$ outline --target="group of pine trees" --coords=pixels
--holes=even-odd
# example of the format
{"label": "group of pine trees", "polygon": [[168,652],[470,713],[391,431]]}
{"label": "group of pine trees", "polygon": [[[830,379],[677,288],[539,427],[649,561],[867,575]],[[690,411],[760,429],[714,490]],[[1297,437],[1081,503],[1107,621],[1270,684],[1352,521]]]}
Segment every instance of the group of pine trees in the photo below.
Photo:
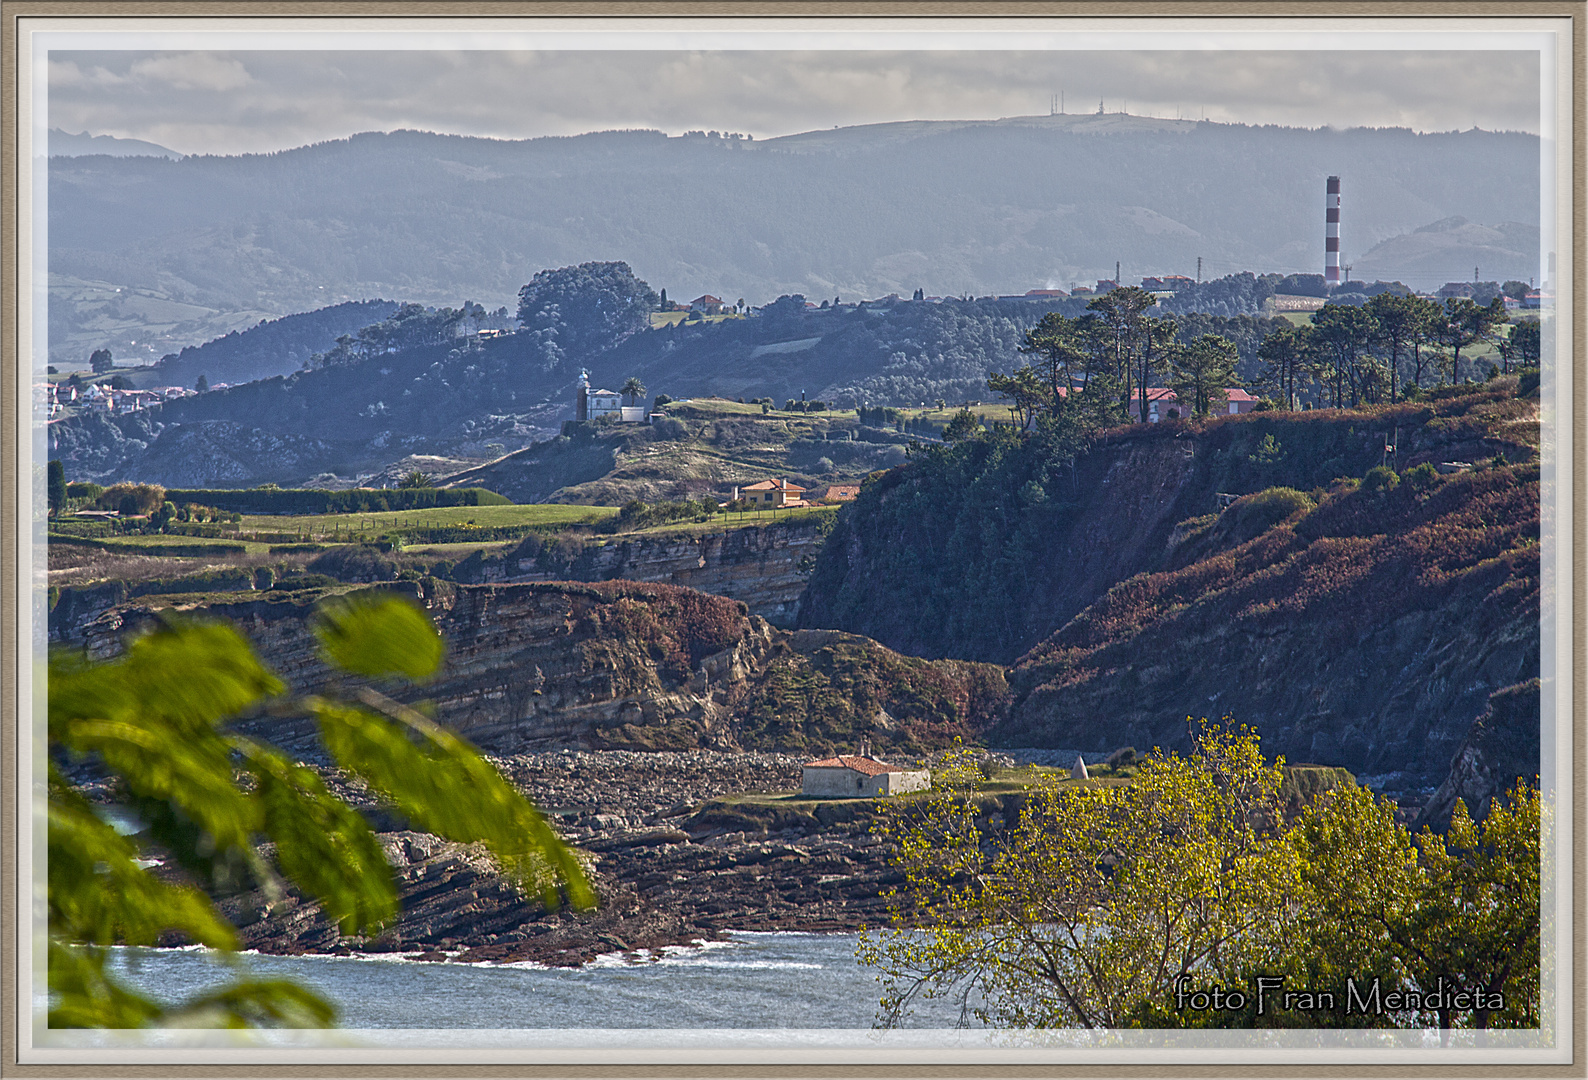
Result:
{"label": "group of pine trees", "polygon": [[[1339,407],[1398,400],[1429,386],[1488,374],[1497,365],[1474,357],[1477,347],[1494,342],[1502,374],[1539,363],[1540,323],[1522,320],[1505,333],[1500,329],[1510,321],[1501,298],[1482,306],[1468,298],[1430,299],[1386,290],[1359,304],[1327,303],[1304,325],[1283,325],[1264,336],[1255,354],[1263,367],[1252,384],[1281,408],[1296,409],[1303,403]],[[1134,286],[1116,288],[1092,300],[1077,318],[1050,311],[1025,336],[1019,351],[1035,360],[1008,375],[992,373],[987,386],[1009,400],[1022,429],[1063,398],[1083,390],[1118,402],[1122,411],[1148,415],[1150,388],[1167,384],[1178,400],[1173,415],[1200,416],[1223,411],[1227,388],[1241,385],[1238,344],[1222,334],[1183,335],[1181,319],[1148,314],[1157,302],[1151,293]]]}

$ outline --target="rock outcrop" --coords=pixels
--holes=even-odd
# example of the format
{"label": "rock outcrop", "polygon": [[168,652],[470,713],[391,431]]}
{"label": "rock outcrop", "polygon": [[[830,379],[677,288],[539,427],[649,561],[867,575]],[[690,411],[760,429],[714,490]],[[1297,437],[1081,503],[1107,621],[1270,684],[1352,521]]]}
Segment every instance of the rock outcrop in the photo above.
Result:
{"label": "rock outcrop", "polygon": [[723,794],[797,788],[802,757],[777,754],[580,752],[562,751],[497,758],[498,768],[545,810],[560,832],[584,851],[600,902],[594,911],[548,910],[501,878],[481,851],[410,830],[328,771],[327,782],[371,817],[398,884],[402,912],[394,922],[370,937],[344,937],[318,906],[293,893],[271,905],[256,891],[222,899],[221,910],[239,924],[245,947],[271,953],[396,952],[421,960],[471,962],[538,962],[571,967],[600,955],[715,939],[727,930],[851,931],[886,920],[883,889],[897,880],[882,843],[869,834],[869,806],[808,827],[774,828],[750,818],[731,830],[699,820],[701,808]]}
{"label": "rock outcrop", "polygon": [[600,542],[530,539],[502,559],[483,563],[479,572],[483,582],[628,580],[678,585],[745,602],[750,612],[777,626],[791,628],[798,618],[801,595],[825,535],[826,522],[803,519],[714,531],[649,534]]}
{"label": "rock outcrop", "polygon": [[[484,749],[503,754],[551,748],[674,750],[713,748],[829,753],[854,748],[867,738],[880,749],[926,750],[962,737],[973,739],[996,719],[1008,692],[1000,669],[989,665],[907,658],[852,634],[780,631],[736,601],[666,584],[554,582],[472,587],[430,579],[389,584],[426,609],[449,645],[439,677],[407,696],[433,702],[438,718]],[[296,690],[313,693],[329,686],[335,676],[318,661],[309,616],[318,593],[270,591],[239,601],[177,606],[172,598],[149,597],[109,608],[85,624],[59,627],[59,640],[78,643],[93,657],[113,656],[126,636],[171,610],[233,620],[254,643],[264,660]],[[299,753],[312,753],[316,731],[308,718],[274,717],[252,721],[264,736]]]}
{"label": "rock outcrop", "polygon": [[1484,820],[1492,802],[1512,789],[1519,778],[1528,783],[1539,782],[1541,770],[1540,737],[1541,679],[1535,678],[1490,694],[1488,708],[1474,721],[1450,762],[1449,774],[1424,807],[1413,826],[1419,831],[1425,825],[1440,831],[1448,825],[1456,800],[1462,799],[1474,821]]}

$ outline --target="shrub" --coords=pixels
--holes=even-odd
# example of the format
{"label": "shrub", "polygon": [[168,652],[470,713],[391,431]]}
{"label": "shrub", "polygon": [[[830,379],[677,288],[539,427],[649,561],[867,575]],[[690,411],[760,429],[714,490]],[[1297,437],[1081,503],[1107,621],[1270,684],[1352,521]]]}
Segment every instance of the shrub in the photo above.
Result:
{"label": "shrub", "polygon": [[246,568],[231,567],[223,569],[206,571],[167,579],[148,579],[128,584],[128,596],[138,596],[157,594],[188,593],[249,590],[255,587],[256,576]]}
{"label": "shrub", "polygon": [[92,501],[97,501],[104,490],[102,486],[91,482],[69,482],[67,486],[67,495],[69,499],[80,499]]}
{"label": "shrub", "polygon": [[1426,492],[1439,483],[1440,475],[1437,469],[1432,463],[1425,462],[1405,472],[1401,479],[1409,490],[1418,493]]}
{"label": "shrub", "polygon": [[103,489],[95,502],[101,509],[118,509],[124,516],[152,513],[164,503],[166,494],[165,489],[159,485],[122,482]]}
{"label": "shrub", "polygon": [[1516,391],[1516,397],[1526,397],[1539,392],[1541,372],[1539,368],[1529,368],[1518,371],[1519,379]]}
{"label": "shrub", "polygon": [[171,489],[165,496],[179,502],[218,507],[230,512],[274,514],[363,513],[464,506],[511,505],[511,499],[482,488],[349,489],[341,491],[262,487],[253,489]]}
{"label": "shrub", "polygon": [[1373,495],[1384,493],[1394,490],[1400,484],[1400,479],[1397,473],[1391,468],[1381,465],[1371,469],[1364,477],[1359,490],[1364,494]]}
{"label": "shrub", "polygon": [[655,438],[664,441],[680,441],[688,438],[689,428],[681,421],[672,417],[662,417],[654,421],[651,426],[651,432]]}
{"label": "shrub", "polygon": [[1282,522],[1312,510],[1316,505],[1315,501],[1305,493],[1289,487],[1274,487],[1237,500],[1226,512],[1219,526],[1237,543],[1244,543]]}
{"label": "shrub", "polygon": [[337,579],[323,574],[314,574],[301,573],[285,575],[274,583],[272,587],[272,591],[280,591],[306,589],[320,589],[333,587],[341,583]]}
{"label": "shrub", "polygon": [[394,560],[383,557],[380,551],[373,546],[356,546],[350,545],[330,550],[307,563],[305,569],[313,573],[330,575],[342,582],[373,582],[394,580],[398,567]]}

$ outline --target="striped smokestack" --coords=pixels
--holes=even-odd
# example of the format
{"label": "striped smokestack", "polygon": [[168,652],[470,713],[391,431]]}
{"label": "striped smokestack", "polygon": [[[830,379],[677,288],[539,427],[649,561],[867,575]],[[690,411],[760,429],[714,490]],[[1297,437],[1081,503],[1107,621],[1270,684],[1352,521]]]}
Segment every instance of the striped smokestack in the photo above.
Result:
{"label": "striped smokestack", "polygon": [[1340,284],[1340,245],[1339,234],[1341,185],[1339,176],[1329,176],[1326,181],[1326,228],[1324,277],[1326,285],[1332,287]]}

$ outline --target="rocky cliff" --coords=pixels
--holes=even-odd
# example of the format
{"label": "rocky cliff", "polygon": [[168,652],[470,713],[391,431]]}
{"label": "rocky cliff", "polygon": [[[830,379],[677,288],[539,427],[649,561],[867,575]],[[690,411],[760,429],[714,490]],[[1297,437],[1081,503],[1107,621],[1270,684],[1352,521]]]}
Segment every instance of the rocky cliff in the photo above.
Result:
{"label": "rocky cliff", "polygon": [[[476,575],[484,582],[567,580],[592,582],[620,579],[682,586],[744,602],[750,612],[779,627],[792,627],[797,621],[801,596],[830,522],[803,518],[797,520],[708,532],[664,533],[598,542],[532,537],[499,560],[482,560]],[[454,576],[469,574],[468,568],[460,568]]]}
{"label": "rocky cliff", "polygon": [[[439,678],[421,689],[440,719],[489,752],[510,753],[554,747],[678,750],[706,747],[820,753],[855,749],[866,739],[882,751],[921,752],[962,737],[974,739],[997,718],[1007,693],[1002,670],[991,665],[907,658],[854,634],[780,631],[736,601],[666,584],[556,582],[471,586],[428,580],[392,583],[427,609],[449,646]],[[333,675],[318,661],[308,619],[316,593],[271,591],[247,600],[150,597],[110,608],[85,624],[61,628],[61,641],[79,644],[92,656],[113,655],[126,635],[172,609],[235,621],[255,644],[265,661],[299,691],[314,692],[328,685]],[[303,718],[273,717],[255,721],[271,739],[302,753],[313,753],[313,723]]]}

